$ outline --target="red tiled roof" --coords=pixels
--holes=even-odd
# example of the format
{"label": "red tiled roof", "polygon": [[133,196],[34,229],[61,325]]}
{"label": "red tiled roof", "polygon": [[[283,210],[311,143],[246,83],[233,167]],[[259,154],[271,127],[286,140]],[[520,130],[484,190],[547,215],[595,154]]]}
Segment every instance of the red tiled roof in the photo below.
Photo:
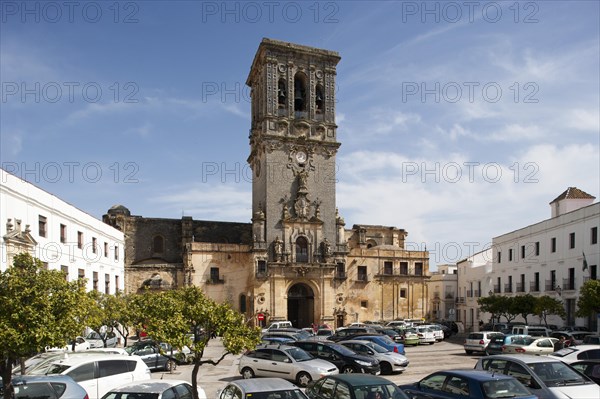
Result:
{"label": "red tiled roof", "polygon": [[565,199],[595,199],[595,197],[575,187],[570,187],[566,190],[551,202],[549,203],[551,204],[558,201]]}

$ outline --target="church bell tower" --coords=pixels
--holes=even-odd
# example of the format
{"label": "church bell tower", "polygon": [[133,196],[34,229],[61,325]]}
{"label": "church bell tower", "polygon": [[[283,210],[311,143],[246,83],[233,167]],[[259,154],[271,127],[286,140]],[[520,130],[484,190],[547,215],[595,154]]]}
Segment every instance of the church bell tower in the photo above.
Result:
{"label": "church bell tower", "polygon": [[311,266],[334,265],[336,256],[345,252],[343,221],[337,214],[335,193],[336,173],[336,154],[340,144],[337,140],[335,117],[335,88],[336,66],[341,59],[337,52],[263,38],[256,54],[246,83],[251,89],[251,106],[250,153],[248,160],[253,172],[253,230],[255,250],[264,251],[264,256],[270,265],[292,266],[297,269],[310,270]]}

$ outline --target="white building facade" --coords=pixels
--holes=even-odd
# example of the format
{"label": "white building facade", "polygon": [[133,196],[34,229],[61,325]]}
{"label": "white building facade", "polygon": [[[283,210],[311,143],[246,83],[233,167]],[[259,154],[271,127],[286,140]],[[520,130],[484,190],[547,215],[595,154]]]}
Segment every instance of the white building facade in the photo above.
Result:
{"label": "white building facade", "polygon": [[458,280],[457,277],[457,265],[443,264],[445,265],[438,265],[437,271],[432,273],[428,284],[428,288],[430,295],[430,309],[431,319],[440,321],[445,320],[457,321],[456,313],[457,289]]}
{"label": "white building facade", "polygon": [[[589,279],[598,279],[598,265],[600,261],[600,245],[598,241],[598,231],[600,223],[600,203],[594,203],[594,197],[572,186],[550,203],[551,209],[551,218],[497,237],[492,239],[492,248],[474,255],[458,263],[458,284],[459,288],[458,309],[467,329],[476,329],[479,321],[488,322],[491,315],[478,313],[477,296],[504,295],[512,296],[530,294],[537,297],[547,295],[562,301],[567,315],[564,320],[557,316],[548,316],[548,323],[560,326],[583,326],[592,331],[597,331],[598,327],[597,314],[582,319],[575,316],[579,291],[583,283]],[[514,321],[524,321],[519,317]]]}
{"label": "white building facade", "polygon": [[124,237],[123,233],[36,186],[0,169],[0,236],[3,240],[0,244],[0,270],[4,271],[11,266],[14,255],[27,251],[43,262],[50,269],[61,270],[65,272],[69,281],[81,278],[87,279],[87,291],[95,290],[108,294],[113,294],[124,289]]}

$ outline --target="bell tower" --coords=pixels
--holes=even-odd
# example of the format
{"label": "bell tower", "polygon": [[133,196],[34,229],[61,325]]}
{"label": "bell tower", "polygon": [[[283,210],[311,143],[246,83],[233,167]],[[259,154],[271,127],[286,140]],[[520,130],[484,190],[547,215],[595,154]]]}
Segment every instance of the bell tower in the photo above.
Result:
{"label": "bell tower", "polygon": [[336,154],[340,144],[337,140],[335,117],[335,87],[336,67],[341,58],[337,52],[263,38],[256,54],[246,83],[251,89],[251,105],[250,154],[247,160],[253,172],[253,229],[255,250],[263,250],[270,265],[291,265],[302,268],[324,264],[333,264],[336,253],[345,251],[343,221],[337,214],[335,193],[336,173]]}

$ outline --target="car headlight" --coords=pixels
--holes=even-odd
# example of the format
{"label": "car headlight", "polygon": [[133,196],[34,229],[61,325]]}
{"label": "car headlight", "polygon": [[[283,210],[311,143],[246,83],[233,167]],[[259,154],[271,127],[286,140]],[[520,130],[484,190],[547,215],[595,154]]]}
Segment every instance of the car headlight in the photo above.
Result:
{"label": "car headlight", "polygon": [[365,367],[372,366],[372,364],[371,363],[366,361],[356,360],[355,362],[360,365],[363,366],[367,366]]}

